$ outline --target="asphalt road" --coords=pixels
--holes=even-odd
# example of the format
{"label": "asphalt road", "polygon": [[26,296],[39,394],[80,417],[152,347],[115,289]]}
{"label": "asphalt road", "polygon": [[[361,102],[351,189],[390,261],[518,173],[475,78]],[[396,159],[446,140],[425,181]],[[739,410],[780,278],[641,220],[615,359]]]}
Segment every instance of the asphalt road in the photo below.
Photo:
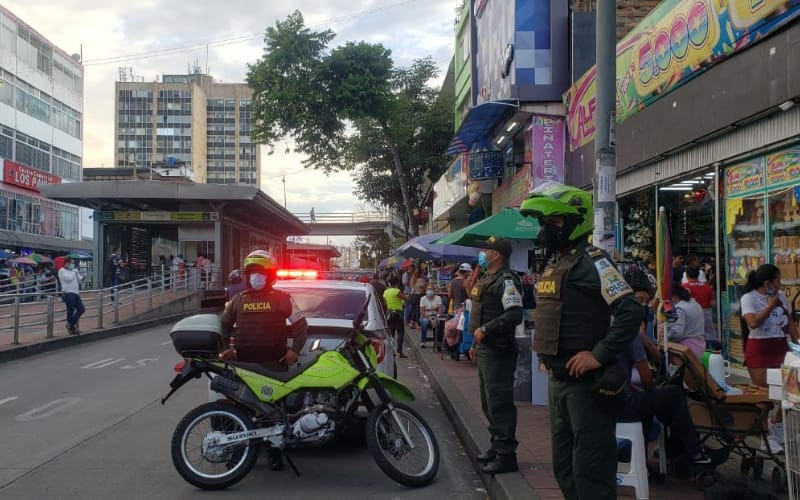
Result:
{"label": "asphalt road", "polygon": [[[188,499],[202,493],[181,479],[172,466],[169,448],[171,435],[180,418],[195,406],[208,400],[207,383],[199,381],[187,385],[163,406],[158,401],[166,393],[174,364],[179,360],[169,341],[167,325],[133,334],[66,349],[0,365],[0,496],[3,500],[30,499]],[[440,499],[444,498],[477,499],[487,496],[426,379],[413,360],[405,358],[398,366],[398,377],[413,388],[418,400],[412,405],[421,412],[435,432],[442,453],[439,474],[430,486],[413,491],[396,483],[383,474],[369,455],[363,438],[332,444],[320,449],[295,451],[292,456],[302,475],[299,479],[288,468],[281,472],[270,472],[263,456],[248,477],[225,492],[204,493],[209,496],[223,495],[227,498],[367,498]]]}

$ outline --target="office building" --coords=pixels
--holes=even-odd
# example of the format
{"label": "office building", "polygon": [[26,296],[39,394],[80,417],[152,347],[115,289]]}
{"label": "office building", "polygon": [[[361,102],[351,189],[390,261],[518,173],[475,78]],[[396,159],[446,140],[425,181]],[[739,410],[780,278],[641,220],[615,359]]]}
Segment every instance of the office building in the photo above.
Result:
{"label": "office building", "polygon": [[21,252],[32,250],[43,252],[56,252],[87,248],[81,241],[79,209],[75,206],[43,198],[37,185],[81,181],[83,122],[83,67],[78,54],[71,55],[53,44],[7,9],[0,5],[0,249]]}
{"label": "office building", "polygon": [[115,134],[116,138],[115,166],[157,169],[163,176],[170,176],[172,170],[199,183],[228,184],[241,184],[259,187],[260,155],[257,145],[252,141],[252,90],[245,84],[216,83],[211,76],[196,72],[180,75],[163,75],[160,81],[150,82],[136,81],[131,72],[120,70],[120,79],[115,86]]}

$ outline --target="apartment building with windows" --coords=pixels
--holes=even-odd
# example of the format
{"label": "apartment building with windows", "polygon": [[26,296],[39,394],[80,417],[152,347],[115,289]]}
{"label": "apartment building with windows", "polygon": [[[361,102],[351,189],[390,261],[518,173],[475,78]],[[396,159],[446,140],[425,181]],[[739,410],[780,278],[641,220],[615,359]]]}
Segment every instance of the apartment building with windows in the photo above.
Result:
{"label": "apartment building with windows", "polygon": [[83,101],[84,71],[78,54],[72,55],[56,46],[4,7],[0,5],[0,249],[20,252],[30,250],[55,252],[89,248],[81,240],[79,207],[47,199],[40,194],[38,185],[81,180],[83,148]]}
{"label": "apartment building with windows", "polygon": [[176,75],[164,74],[160,81],[151,82],[131,81],[117,81],[115,87],[115,132],[116,138],[115,165],[123,167],[152,168],[169,177],[173,171],[178,177],[188,177],[199,183],[260,185],[260,155],[258,147],[252,140],[252,90],[245,84],[215,82],[211,76],[196,72],[192,74]]}

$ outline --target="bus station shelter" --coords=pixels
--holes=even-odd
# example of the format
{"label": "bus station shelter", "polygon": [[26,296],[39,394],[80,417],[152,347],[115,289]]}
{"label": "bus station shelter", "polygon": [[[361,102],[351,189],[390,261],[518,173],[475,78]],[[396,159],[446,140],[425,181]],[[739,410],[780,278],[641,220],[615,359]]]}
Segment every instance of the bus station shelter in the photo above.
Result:
{"label": "bus station shelter", "polygon": [[119,247],[131,270],[131,279],[146,276],[163,265],[170,267],[169,256],[182,255],[188,265],[200,254],[204,254],[225,277],[232,270],[240,268],[244,257],[255,249],[268,250],[283,264],[288,263],[286,236],[309,234],[310,228],[258,188],[247,186],[140,180],[108,180],[104,181],[42,185],[39,190],[48,198],[94,209],[95,283],[108,283],[105,264],[114,248]]}

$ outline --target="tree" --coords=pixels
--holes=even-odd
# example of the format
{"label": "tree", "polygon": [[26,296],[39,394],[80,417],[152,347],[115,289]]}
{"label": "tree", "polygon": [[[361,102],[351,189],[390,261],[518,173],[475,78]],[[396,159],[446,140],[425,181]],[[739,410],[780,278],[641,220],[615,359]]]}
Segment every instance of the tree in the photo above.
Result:
{"label": "tree", "polygon": [[389,237],[384,231],[376,232],[378,231],[366,235],[358,236],[355,241],[355,245],[359,250],[359,260],[361,268],[375,268],[382,259],[389,256],[391,249],[391,242]]}
{"label": "tree", "polygon": [[395,68],[389,50],[379,44],[348,42],[329,51],[328,46],[335,36],[331,30],[316,32],[306,27],[301,13],[297,11],[266,30],[264,55],[254,64],[249,65],[247,82],[254,91],[254,139],[271,147],[286,135],[292,138],[298,151],[307,155],[304,166],[326,171],[353,170],[358,195],[364,200],[383,204],[400,211],[414,235],[418,234],[418,222],[414,215],[426,198],[426,191],[439,176],[444,162],[443,154],[453,129],[452,90],[441,95],[429,85],[439,72],[431,58],[417,60],[408,68]]}

